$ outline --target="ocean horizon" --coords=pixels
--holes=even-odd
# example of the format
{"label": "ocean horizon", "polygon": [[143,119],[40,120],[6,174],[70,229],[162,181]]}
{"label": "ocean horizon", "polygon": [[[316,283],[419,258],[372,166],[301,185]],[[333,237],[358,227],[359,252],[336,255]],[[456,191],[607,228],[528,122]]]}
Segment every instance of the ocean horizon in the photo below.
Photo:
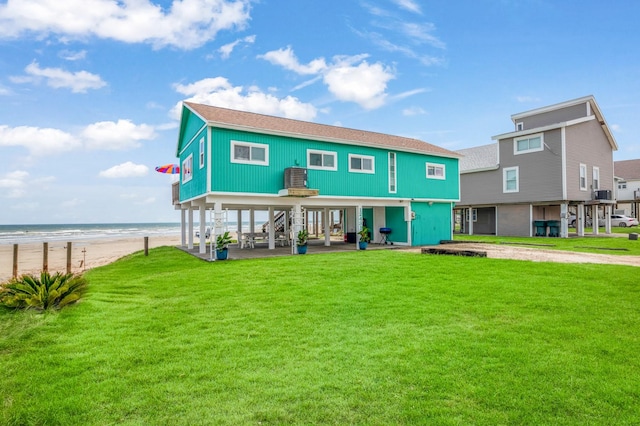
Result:
{"label": "ocean horizon", "polygon": [[[180,235],[181,229],[180,222],[167,222],[165,223],[105,223],[83,224],[30,224],[0,225],[0,245],[55,241],[70,241],[138,237],[169,236]],[[237,230],[237,222],[229,221],[226,230],[233,231]],[[193,226],[196,230],[200,227],[197,221]],[[248,222],[243,222],[243,226],[248,226]]]}

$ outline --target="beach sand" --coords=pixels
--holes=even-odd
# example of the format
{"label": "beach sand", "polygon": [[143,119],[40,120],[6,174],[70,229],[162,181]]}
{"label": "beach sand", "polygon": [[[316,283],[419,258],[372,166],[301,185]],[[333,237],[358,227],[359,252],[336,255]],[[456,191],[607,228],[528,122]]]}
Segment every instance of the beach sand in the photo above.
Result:
{"label": "beach sand", "polygon": [[[144,250],[144,237],[137,237],[133,238],[98,239],[79,241],[72,241],[71,270],[75,273],[80,273],[86,270],[111,263],[131,253]],[[18,275],[29,274],[40,274],[43,264],[43,243],[27,243],[18,245]],[[48,270],[52,273],[56,271],[66,272],[67,256],[66,242],[60,241],[50,241],[48,249]],[[0,246],[0,282],[4,282],[12,278],[13,268],[13,245],[9,244]],[[164,246],[180,246],[180,235],[168,236],[149,237],[149,249]]]}

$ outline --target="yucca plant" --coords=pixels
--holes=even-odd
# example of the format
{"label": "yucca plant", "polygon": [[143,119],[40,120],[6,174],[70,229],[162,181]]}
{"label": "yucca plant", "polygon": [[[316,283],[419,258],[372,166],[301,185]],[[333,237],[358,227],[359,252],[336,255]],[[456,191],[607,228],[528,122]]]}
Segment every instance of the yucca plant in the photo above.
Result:
{"label": "yucca plant", "polygon": [[59,309],[80,299],[86,288],[87,283],[84,277],[72,273],[62,274],[58,272],[52,275],[48,272],[42,272],[39,277],[35,275],[25,275],[0,285],[0,304],[9,308],[46,310],[51,309]]}

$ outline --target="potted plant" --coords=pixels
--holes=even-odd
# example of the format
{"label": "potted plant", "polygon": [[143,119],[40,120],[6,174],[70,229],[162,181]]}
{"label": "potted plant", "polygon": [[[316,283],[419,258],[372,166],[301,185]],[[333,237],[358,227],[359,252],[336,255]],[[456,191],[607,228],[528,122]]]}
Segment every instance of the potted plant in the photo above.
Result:
{"label": "potted plant", "polygon": [[296,246],[297,244],[297,250],[298,254],[306,254],[307,249],[307,245],[309,234],[307,230],[303,229],[298,232],[297,237]]}
{"label": "potted plant", "polygon": [[358,233],[360,237],[359,244],[359,249],[362,250],[366,250],[367,246],[370,241],[370,234],[369,229],[365,226],[363,226],[363,227]]}
{"label": "potted plant", "polygon": [[232,241],[231,236],[227,230],[225,233],[217,236],[216,243],[216,260],[226,260],[228,256],[228,246]]}

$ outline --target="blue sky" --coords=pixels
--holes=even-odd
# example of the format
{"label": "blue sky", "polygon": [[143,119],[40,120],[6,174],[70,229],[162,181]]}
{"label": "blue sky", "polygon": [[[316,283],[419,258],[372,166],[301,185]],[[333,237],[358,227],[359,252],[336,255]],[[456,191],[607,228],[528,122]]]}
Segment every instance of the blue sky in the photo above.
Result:
{"label": "blue sky", "polygon": [[179,102],[186,100],[328,124],[413,137],[453,150],[491,143],[492,136],[513,130],[511,114],[593,94],[620,145],[614,160],[640,158],[640,142],[634,133],[640,114],[640,1],[551,0],[348,0],[305,1],[301,0],[118,0],[0,0],[0,224],[40,223],[179,222],[179,215],[170,204],[170,176],[155,173],[155,166],[175,162]]}

